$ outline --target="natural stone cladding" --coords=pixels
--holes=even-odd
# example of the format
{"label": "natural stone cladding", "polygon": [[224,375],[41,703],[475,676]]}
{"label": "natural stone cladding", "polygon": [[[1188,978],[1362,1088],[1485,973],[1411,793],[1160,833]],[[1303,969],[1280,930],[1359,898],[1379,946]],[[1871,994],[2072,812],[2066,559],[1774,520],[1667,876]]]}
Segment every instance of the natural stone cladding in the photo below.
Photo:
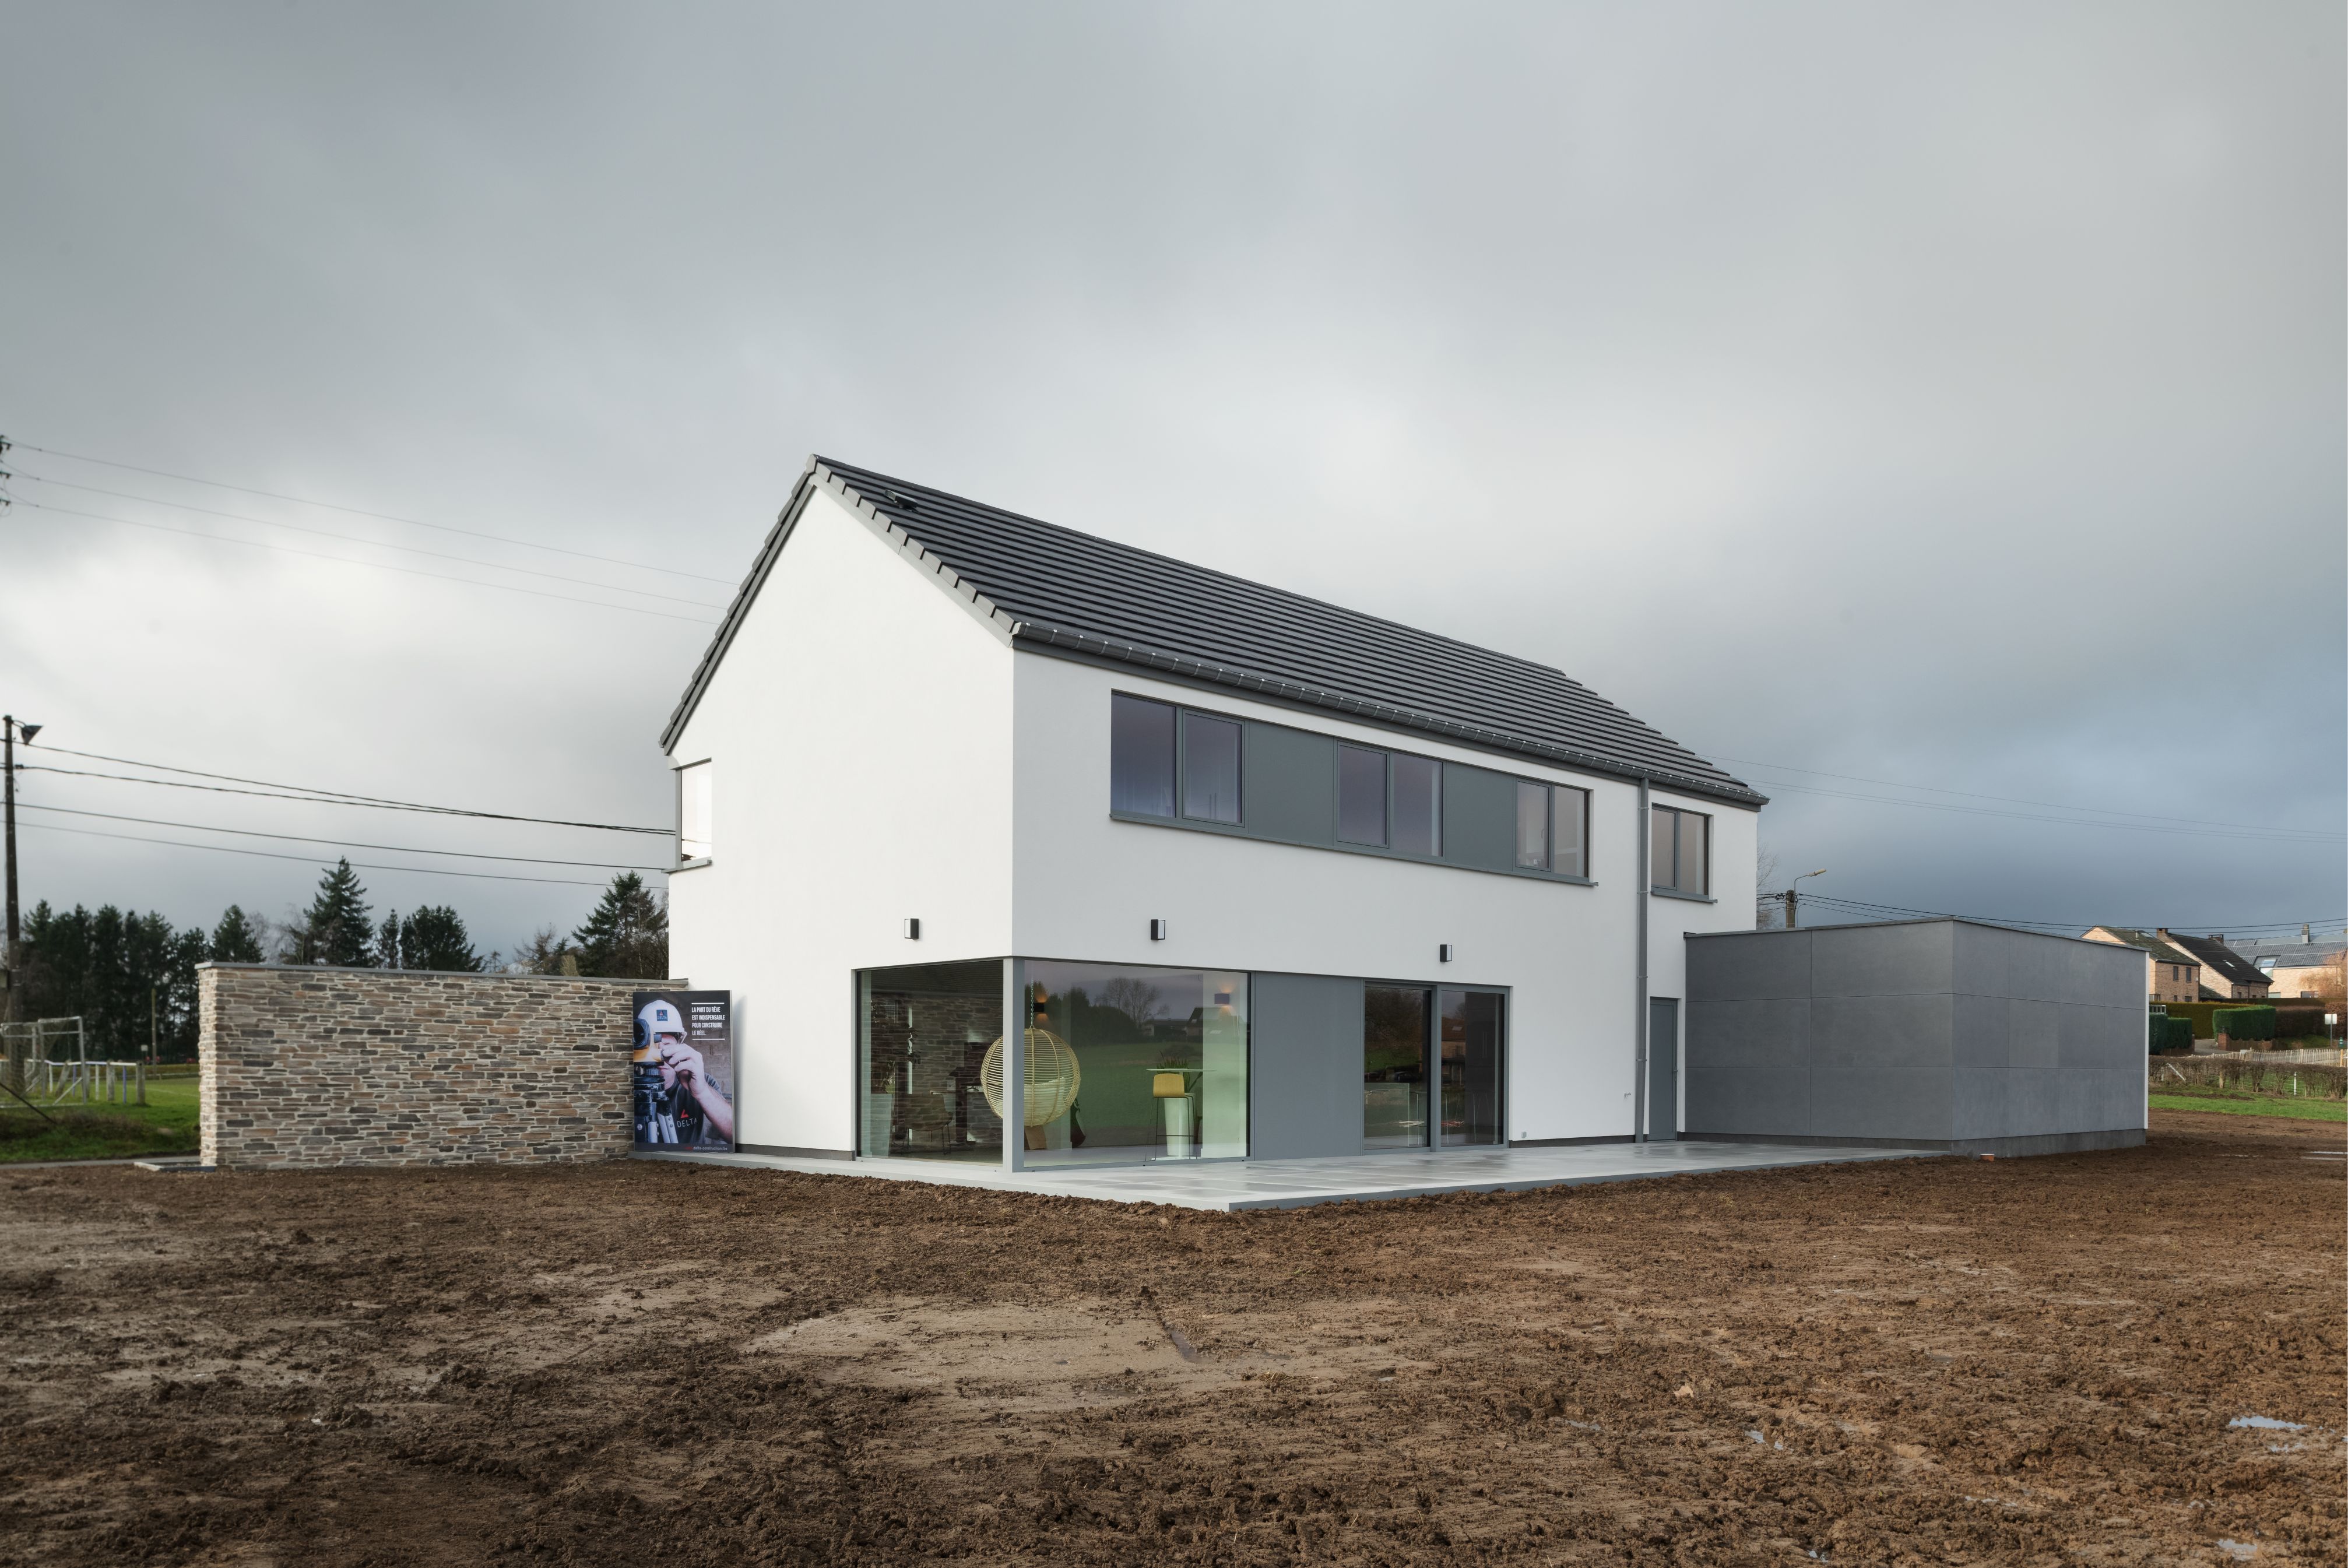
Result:
{"label": "natural stone cladding", "polygon": [[242,1169],[605,1160],[630,1150],[631,992],[680,986],[677,982],[208,963],[199,968],[201,1154],[205,1166]]}

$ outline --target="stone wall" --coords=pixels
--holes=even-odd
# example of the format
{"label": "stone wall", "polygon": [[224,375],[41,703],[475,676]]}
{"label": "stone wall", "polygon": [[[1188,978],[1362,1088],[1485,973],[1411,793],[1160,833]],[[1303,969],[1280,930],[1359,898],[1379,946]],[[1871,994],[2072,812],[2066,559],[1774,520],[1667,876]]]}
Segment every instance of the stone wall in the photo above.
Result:
{"label": "stone wall", "polygon": [[632,992],[682,985],[675,982],[212,964],[199,968],[201,1160],[205,1165],[239,1169],[600,1160],[623,1156],[632,1146],[629,1058],[633,1047]]}

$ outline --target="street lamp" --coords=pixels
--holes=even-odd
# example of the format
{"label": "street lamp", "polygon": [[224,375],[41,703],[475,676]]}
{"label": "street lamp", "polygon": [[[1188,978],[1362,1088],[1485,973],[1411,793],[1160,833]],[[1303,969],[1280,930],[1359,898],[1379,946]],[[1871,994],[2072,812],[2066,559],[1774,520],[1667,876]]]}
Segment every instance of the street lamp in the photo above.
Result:
{"label": "street lamp", "polygon": [[1799,881],[1826,874],[1826,869],[1821,869],[1796,877],[1785,892],[1786,922],[1788,931],[1797,927],[1797,889]]}

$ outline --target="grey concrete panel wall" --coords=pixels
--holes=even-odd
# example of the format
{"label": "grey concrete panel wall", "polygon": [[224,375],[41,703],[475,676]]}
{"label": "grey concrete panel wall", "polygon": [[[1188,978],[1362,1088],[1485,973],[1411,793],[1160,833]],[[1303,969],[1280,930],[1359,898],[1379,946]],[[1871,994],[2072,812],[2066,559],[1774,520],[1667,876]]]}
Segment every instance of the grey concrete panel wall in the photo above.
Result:
{"label": "grey concrete panel wall", "polygon": [[1282,727],[1251,723],[1247,727],[1249,749],[1245,811],[1251,829],[1272,837],[1314,844],[1333,844],[1336,841],[1335,742],[1330,738]]}
{"label": "grey concrete panel wall", "polygon": [[1514,867],[1515,782],[1512,778],[1485,769],[1447,763],[1443,769],[1445,858],[1475,866],[1505,869]]}
{"label": "grey concrete panel wall", "polygon": [[1688,1134],[1832,1140],[2024,1152],[2127,1145],[2143,1140],[2145,1013],[2140,954],[2132,950],[1950,920],[1692,937],[1688,938]]}
{"label": "grey concrete panel wall", "polygon": [[1748,1135],[1797,1136],[1807,1132],[1811,1123],[1810,1071],[1801,1067],[1726,1067],[1689,1073],[1684,1093],[1688,1128],[1694,1132],[1727,1136]]}
{"label": "grey concrete panel wall", "polygon": [[204,1164],[240,1169],[574,1161],[616,1158],[632,1148],[630,1057],[633,1047],[632,991],[683,983],[208,964],[199,971],[201,1153]]}
{"label": "grey concrete panel wall", "polygon": [[1740,934],[1735,940],[1691,942],[1686,944],[1688,988],[1691,1000],[1808,999],[1812,995],[1812,932],[1797,932]]}
{"label": "grey concrete panel wall", "polygon": [[1813,986],[1816,996],[1934,993],[1952,992],[1953,937],[1949,924],[1934,923],[1834,928],[1813,932]]}
{"label": "grey concrete panel wall", "polygon": [[1364,982],[1330,976],[1258,973],[1251,977],[1250,995],[1250,1079],[1251,1156],[1258,1159],[1307,1158],[1359,1153],[1363,1141]]}
{"label": "grey concrete panel wall", "polygon": [[1868,1138],[1899,1141],[1942,1142],[1952,1138],[1950,1073],[1945,1068],[1860,1067],[1811,1073],[1812,1115],[1808,1133],[1828,1138]]}
{"label": "grey concrete panel wall", "polygon": [[2010,999],[2001,995],[1960,993],[1952,997],[1952,1066],[1961,1069],[2003,1068],[2012,1065]]}
{"label": "grey concrete panel wall", "polygon": [[1812,1002],[1806,998],[1784,1000],[1755,1000],[1689,1001],[1686,1009],[1685,1036],[1686,1068],[1692,1074],[1703,1068],[1807,1068]]}
{"label": "grey concrete panel wall", "polygon": [[1937,995],[1822,995],[1811,1003],[1810,1065],[1816,1068],[1855,1067],[1947,1067],[1952,1065],[1953,997],[1944,990]]}

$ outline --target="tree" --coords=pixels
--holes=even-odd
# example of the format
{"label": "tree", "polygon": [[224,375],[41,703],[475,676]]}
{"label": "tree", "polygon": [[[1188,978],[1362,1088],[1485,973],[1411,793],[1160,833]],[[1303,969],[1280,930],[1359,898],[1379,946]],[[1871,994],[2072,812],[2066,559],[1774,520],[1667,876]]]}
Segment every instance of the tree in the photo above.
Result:
{"label": "tree", "polygon": [[374,931],[364,887],[345,859],[323,874],[312,905],[297,921],[294,932],[294,962],[309,965],[362,967],[375,966]]}
{"label": "tree", "polygon": [[559,934],[555,927],[549,925],[541,928],[518,947],[510,968],[512,973],[549,975],[579,973],[578,950]]}
{"label": "tree", "polygon": [[165,1059],[185,1059],[195,1052],[198,1024],[195,966],[205,957],[210,944],[199,927],[178,933],[160,913],[127,913],[108,904],[93,913],[79,905],[69,913],[56,912],[43,900],[25,923],[26,1014],[30,1018],[81,1017],[86,1047],[92,1057],[126,1060],[147,1053],[151,1040]]}
{"label": "tree", "polygon": [[634,872],[618,873],[586,923],[572,934],[579,951],[579,970],[587,975],[646,978],[665,977],[667,969],[667,917],[665,908]]}
{"label": "tree", "polygon": [[1783,909],[1782,892],[1767,892],[1770,883],[1776,880],[1780,861],[1776,851],[1756,845],[1756,928],[1761,930],[1776,929],[1782,923]]}
{"label": "tree", "polygon": [[226,910],[214,928],[208,944],[208,955],[212,961],[229,963],[258,963],[263,961],[263,954],[260,934],[240,906],[232,903]]}
{"label": "tree", "polygon": [[399,927],[398,939],[399,966],[406,969],[480,972],[485,963],[475,950],[464,922],[452,907],[427,905],[415,910]]}

